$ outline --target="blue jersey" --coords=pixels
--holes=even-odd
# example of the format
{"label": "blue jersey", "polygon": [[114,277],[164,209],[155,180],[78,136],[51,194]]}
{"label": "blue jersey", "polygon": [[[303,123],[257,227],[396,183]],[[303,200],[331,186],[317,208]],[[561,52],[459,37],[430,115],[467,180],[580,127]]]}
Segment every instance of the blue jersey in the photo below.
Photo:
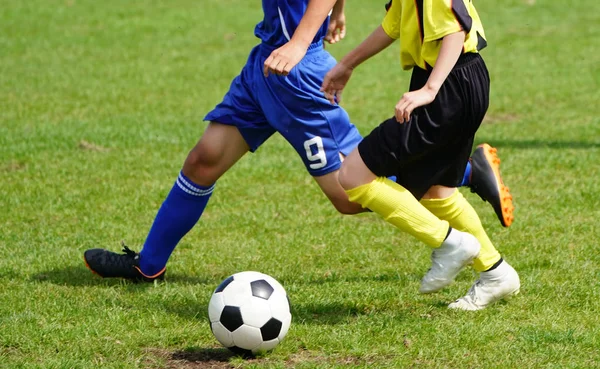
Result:
{"label": "blue jersey", "polygon": [[[262,0],[264,19],[255,27],[255,35],[264,43],[276,47],[281,46],[290,40],[307,8],[309,0]],[[325,37],[327,30],[329,19],[328,17],[315,36],[313,43],[319,42]]]}

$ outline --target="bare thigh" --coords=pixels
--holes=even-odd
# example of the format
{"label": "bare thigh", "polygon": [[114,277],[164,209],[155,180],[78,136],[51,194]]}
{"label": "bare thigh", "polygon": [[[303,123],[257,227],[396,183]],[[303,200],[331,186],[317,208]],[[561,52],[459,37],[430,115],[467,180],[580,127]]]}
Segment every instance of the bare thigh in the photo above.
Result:
{"label": "bare thigh", "polygon": [[340,171],[339,182],[344,189],[349,190],[371,182],[377,178],[377,177],[366,165],[359,153],[358,149],[354,149],[343,162]]}

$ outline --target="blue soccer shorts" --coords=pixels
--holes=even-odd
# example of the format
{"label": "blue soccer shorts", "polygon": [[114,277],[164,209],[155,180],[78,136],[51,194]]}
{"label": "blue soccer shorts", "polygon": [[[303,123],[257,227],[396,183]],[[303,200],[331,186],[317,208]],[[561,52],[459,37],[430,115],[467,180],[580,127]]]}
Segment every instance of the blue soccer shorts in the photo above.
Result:
{"label": "blue soccer shorts", "polygon": [[275,132],[279,132],[294,148],[302,159],[311,176],[321,176],[336,170],[341,166],[340,153],[346,156],[358,145],[362,138],[357,129],[350,121],[347,112],[337,104],[332,104],[324,98],[320,88],[325,75],[336,63],[335,59],[324,49],[322,43],[311,45],[305,57],[287,76],[270,75],[264,78],[263,71],[263,64],[274,48],[264,44],[259,45],[254,48],[240,74],[233,81],[222,102],[206,115],[204,120],[236,126],[253,152]]}

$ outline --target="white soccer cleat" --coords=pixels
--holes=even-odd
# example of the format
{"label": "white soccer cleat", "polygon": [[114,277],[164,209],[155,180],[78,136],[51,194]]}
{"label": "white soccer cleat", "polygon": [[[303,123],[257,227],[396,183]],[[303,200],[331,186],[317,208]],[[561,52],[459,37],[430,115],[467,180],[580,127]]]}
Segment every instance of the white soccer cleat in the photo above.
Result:
{"label": "white soccer cleat", "polygon": [[483,309],[493,303],[503,299],[507,299],[519,293],[520,287],[520,281],[518,273],[505,260],[500,265],[492,271],[486,272],[482,272],[479,279],[475,283],[469,290],[467,295],[451,303],[448,307],[452,309],[456,309],[473,311]]}
{"label": "white soccer cleat", "polygon": [[434,249],[431,255],[432,266],[422,279],[419,292],[424,294],[438,291],[452,283],[460,271],[466,266],[472,263],[474,259],[478,256],[480,249],[480,244],[476,238],[471,234],[452,229],[449,235],[439,248]]}

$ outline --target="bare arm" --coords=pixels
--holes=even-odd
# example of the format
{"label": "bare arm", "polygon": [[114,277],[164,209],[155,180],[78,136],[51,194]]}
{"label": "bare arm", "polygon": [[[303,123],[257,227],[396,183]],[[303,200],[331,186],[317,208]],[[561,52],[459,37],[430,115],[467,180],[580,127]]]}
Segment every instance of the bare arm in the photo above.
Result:
{"label": "bare arm", "polygon": [[269,72],[282,75],[287,75],[291,69],[301,61],[316,34],[323,24],[329,13],[336,3],[336,0],[309,0],[307,9],[301,20],[290,41],[281,47],[273,51],[269,57],[265,60],[264,67],[264,75],[268,76]]}
{"label": "bare arm", "polygon": [[325,97],[333,104],[341,101],[342,92],[351,76],[353,69],[366,60],[380,52],[394,42],[394,39],[388,36],[381,26],[380,26],[358,46],[349,53],[333,68],[328,72],[324,79],[321,89],[324,93]]}
{"label": "bare arm", "polygon": [[344,64],[347,68],[353,69],[366,60],[380,52],[392,44],[395,40],[387,35],[381,26],[380,26],[372,32],[363,42],[345,56],[344,56],[340,62]]}
{"label": "bare arm", "polygon": [[395,111],[396,120],[400,123],[404,123],[410,119],[410,115],[415,108],[429,104],[434,100],[442,85],[455,65],[462,52],[465,38],[465,33],[461,31],[456,33],[450,34],[443,38],[440,51],[434,67],[424,87],[418,90],[405,93],[396,106]]}
{"label": "bare arm", "polygon": [[462,52],[465,39],[465,32],[458,32],[445,36],[443,39],[440,51],[434,68],[425,86],[429,90],[436,95],[439,90],[458,60]]}
{"label": "bare arm", "polygon": [[325,21],[329,13],[336,4],[336,0],[309,0],[307,9],[301,20],[290,41],[291,42],[295,42],[307,49],[312,42],[316,34]]}

